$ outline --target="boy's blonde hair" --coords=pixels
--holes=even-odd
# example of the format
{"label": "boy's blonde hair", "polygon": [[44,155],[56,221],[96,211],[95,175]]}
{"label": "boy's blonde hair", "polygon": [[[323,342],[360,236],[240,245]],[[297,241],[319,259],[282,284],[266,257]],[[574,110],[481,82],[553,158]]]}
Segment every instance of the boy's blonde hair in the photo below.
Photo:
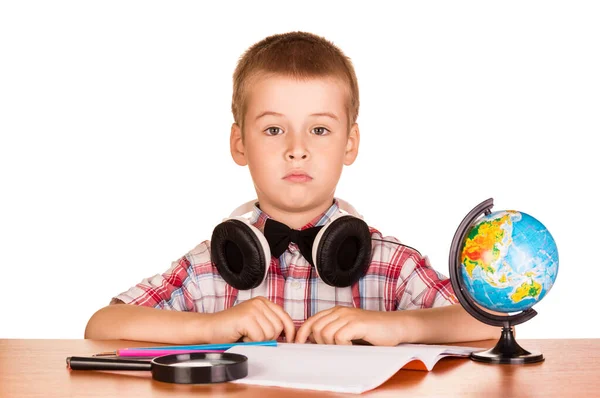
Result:
{"label": "boy's blonde hair", "polygon": [[232,111],[235,122],[240,126],[243,135],[244,128],[243,124],[247,109],[247,101],[250,88],[255,78],[266,75],[275,74],[301,79],[332,77],[339,78],[348,85],[348,97],[346,105],[348,120],[348,129],[357,119],[359,107],[359,93],[357,80],[353,65],[348,57],[335,45],[324,38],[311,33],[297,31],[269,36],[253,45],[241,56],[234,73],[233,79]]}

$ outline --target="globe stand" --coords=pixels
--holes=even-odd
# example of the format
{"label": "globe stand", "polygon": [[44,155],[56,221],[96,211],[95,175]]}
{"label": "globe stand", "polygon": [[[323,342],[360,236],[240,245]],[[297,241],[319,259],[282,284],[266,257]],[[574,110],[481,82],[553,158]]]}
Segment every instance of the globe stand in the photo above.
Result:
{"label": "globe stand", "polygon": [[484,351],[473,353],[469,357],[476,361],[489,363],[508,364],[522,364],[539,362],[544,360],[542,353],[532,353],[522,348],[516,341],[511,327],[503,327],[500,339],[494,348]]}
{"label": "globe stand", "polygon": [[461,267],[461,250],[468,232],[476,219],[484,214],[489,215],[494,202],[491,198],[481,203],[468,213],[459,226],[454,236],[451,247],[449,262],[450,279],[455,293],[460,303],[467,312],[478,320],[489,325],[502,327],[501,337],[495,347],[490,350],[472,353],[469,357],[473,360],[487,363],[506,364],[518,364],[533,363],[543,361],[545,357],[540,353],[532,353],[522,348],[515,340],[512,327],[527,321],[537,315],[536,311],[530,308],[517,314],[503,316],[490,313],[479,307],[467,292],[460,275]]}

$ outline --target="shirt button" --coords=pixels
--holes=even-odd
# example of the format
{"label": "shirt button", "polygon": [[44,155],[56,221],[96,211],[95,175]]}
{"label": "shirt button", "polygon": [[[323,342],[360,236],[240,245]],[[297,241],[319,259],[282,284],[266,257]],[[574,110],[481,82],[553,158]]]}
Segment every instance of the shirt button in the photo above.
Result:
{"label": "shirt button", "polygon": [[300,282],[296,281],[293,281],[292,283],[292,287],[295,289],[299,289],[301,286]]}

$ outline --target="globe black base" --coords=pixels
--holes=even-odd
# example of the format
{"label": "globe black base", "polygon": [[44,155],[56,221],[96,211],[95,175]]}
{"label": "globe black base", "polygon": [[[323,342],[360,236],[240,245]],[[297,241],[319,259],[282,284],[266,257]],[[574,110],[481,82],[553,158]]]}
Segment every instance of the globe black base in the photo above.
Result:
{"label": "globe black base", "polygon": [[516,341],[511,327],[503,327],[500,339],[494,348],[486,351],[471,353],[470,358],[476,361],[488,363],[503,364],[526,364],[544,361],[543,354],[530,352],[522,348]]}
{"label": "globe black base", "polygon": [[510,356],[503,354],[498,354],[491,349],[486,351],[471,354],[471,359],[480,362],[499,364],[526,364],[539,362],[544,361],[543,354],[539,353],[535,353],[527,352],[527,354],[523,354],[516,356]]}

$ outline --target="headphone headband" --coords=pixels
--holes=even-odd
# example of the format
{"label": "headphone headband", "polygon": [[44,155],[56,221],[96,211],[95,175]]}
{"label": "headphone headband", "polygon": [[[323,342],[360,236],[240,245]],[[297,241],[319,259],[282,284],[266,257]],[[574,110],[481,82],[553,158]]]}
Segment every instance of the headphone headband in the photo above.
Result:
{"label": "headphone headband", "polygon": [[238,207],[230,214],[229,218],[231,218],[240,216],[244,215],[253,211],[254,204],[256,203],[257,199],[253,199],[243,204]]}

